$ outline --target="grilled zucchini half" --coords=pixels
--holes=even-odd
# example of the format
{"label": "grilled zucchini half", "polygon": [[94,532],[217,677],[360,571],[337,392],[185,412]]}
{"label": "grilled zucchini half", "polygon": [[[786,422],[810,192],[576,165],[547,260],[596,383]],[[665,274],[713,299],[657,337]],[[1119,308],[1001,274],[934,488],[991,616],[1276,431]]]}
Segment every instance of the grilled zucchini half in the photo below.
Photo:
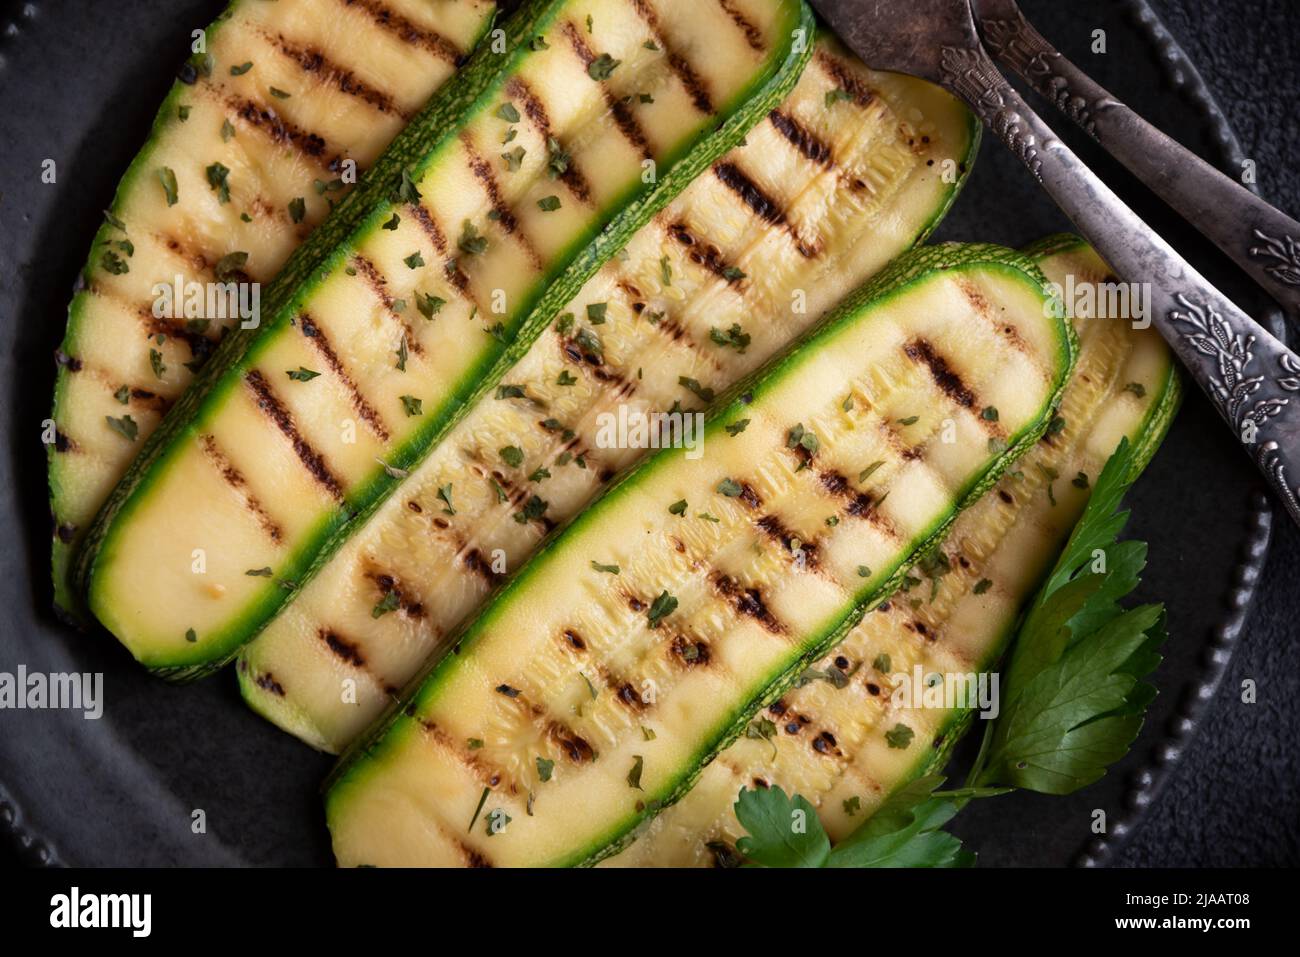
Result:
{"label": "grilled zucchini half", "polygon": [[[370,521],[239,657],[241,691],[252,708],[316,747],[337,753],[370,723],[435,649],[511,570],[523,563],[550,528],[571,518],[644,449],[609,447],[600,424],[623,409],[637,413],[701,407],[701,396],[731,386],[805,331],[849,293],[932,230],[955,197],[978,146],[978,126],[964,107],[937,87],[911,78],[870,71],[829,37],[822,37],[796,90],[733,150],[693,183],[585,287],[503,380],[516,387],[507,397],[485,397]],[[440,496],[450,489],[455,515]]]}
{"label": "grilled zucchini half", "polygon": [[[955,523],[938,557],[914,572],[915,587],[867,615],[832,653],[808,670],[800,684],[758,715],[749,737],[741,737],[703,771],[689,795],[654,819],[631,846],[605,863],[620,866],[709,866],[731,853],[743,831],[732,810],[739,790],[760,783],[802,795],[814,805],[832,841],[847,837],[893,791],[916,776],[938,769],[971,720],[966,712],[953,709],[894,706],[896,676],[975,674],[994,667],[1013,631],[1022,607],[1034,596],[1087,502],[1092,482],[1124,436],[1135,446],[1135,468],[1144,468],[1166,433],[1182,395],[1171,353],[1155,330],[1137,330],[1117,316],[1074,315],[1079,341],[1078,362],[1061,402],[1059,425]],[[1076,286],[1117,281],[1103,261],[1079,237],[1059,235],[1028,249],[1048,279],[1064,288],[1071,275]]]}
{"label": "grilled zucchini half", "polygon": [[585,281],[657,211],[786,96],[811,54],[813,19],[801,0],[700,3],[695,0],[534,0],[509,21],[501,53],[494,38],[396,141],[369,177],[295,255],[268,291],[261,327],[246,344],[231,336],[147,444],[90,529],[77,567],[91,610],[141,662],[166,677],[186,680],[218,667],[258,631],[528,346]]}
{"label": "grilled zucchini half", "polygon": [[369,3],[305,0],[289,3],[237,0],[205,31],[203,50],[188,62],[160,109],[147,142],[124,176],[92,246],[59,352],[49,459],[50,506],[54,524],[52,563],[55,604],[76,619],[84,619],[84,605],[70,586],[70,562],[96,512],[158,423],[213,351],[225,329],[240,323],[236,299],[205,294],[218,283],[266,283],[441,85],[450,78],[487,29],[496,5],[490,0],[385,0]]}
{"label": "grilled zucchini half", "polygon": [[684,795],[703,766],[745,728],[750,718],[900,585],[911,562],[939,541],[954,519],[1047,429],[1074,358],[1072,333],[1032,261],[1009,249],[943,246],[908,254],[859,291],[811,335],[716,405],[704,434],[705,454],[666,449],[631,470],[515,576],[416,685],[411,695],[343,758],[326,799],[337,860],[344,865],[560,865],[590,863],[615,850],[640,822]]}

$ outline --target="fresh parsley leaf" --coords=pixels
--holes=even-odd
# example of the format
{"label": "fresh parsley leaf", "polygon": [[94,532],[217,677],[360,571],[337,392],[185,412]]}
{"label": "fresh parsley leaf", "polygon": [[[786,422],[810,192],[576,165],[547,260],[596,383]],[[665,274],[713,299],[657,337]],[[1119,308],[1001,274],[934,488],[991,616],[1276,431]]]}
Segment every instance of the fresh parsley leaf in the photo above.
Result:
{"label": "fresh parsley leaf", "polygon": [[[928,867],[943,868],[973,865],[975,855],[963,847],[958,839],[939,829],[958,812],[963,801],[951,796],[937,796],[935,790],[944,780],[939,776],[920,777],[895,793],[851,835],[833,848],[813,808],[801,795],[789,796],[779,787],[741,790],[735,805],[736,816],[749,834],[737,841],[736,849],[752,863],[763,867],[844,868]],[[860,799],[853,798],[844,802],[845,813],[860,811]]]}
{"label": "fresh parsley leaf", "polygon": [[1092,497],[1054,569],[1024,619],[1003,676],[1001,715],[986,731],[982,758],[968,780],[976,786],[1015,786],[1050,794],[1067,794],[1094,782],[1126,752],[1138,733],[1155,689],[1142,681],[1161,661],[1157,650],[1165,637],[1165,614],[1161,605],[1143,605],[1125,611],[1118,602],[1136,586],[1147,556],[1145,543],[1117,541],[1130,513],[1118,509],[1134,473],[1133,450],[1125,438],[1095,481]]}
{"label": "fresh parsley leaf", "polygon": [[931,776],[914,780],[894,794],[865,822],[832,850],[825,866],[835,868],[946,868],[972,866],[976,856],[955,837],[939,829],[960,810],[961,802],[950,798],[935,797],[933,792],[943,782],[942,778]]}
{"label": "fresh parsley leaf", "polygon": [[741,789],[734,807],[736,816],[749,834],[737,842],[738,851],[755,864],[767,867],[824,867],[831,854],[830,842],[811,804],[799,794],[789,798],[782,788],[774,786],[764,789]]}

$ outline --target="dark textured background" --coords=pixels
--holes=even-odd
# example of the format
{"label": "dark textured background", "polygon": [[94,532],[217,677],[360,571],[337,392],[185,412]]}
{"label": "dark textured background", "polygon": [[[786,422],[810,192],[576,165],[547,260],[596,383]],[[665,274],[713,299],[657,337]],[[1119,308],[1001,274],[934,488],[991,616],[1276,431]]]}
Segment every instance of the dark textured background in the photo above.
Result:
{"label": "dark textured background", "polygon": [[[1300,637],[1300,531],[1280,517],[1255,609],[1238,644],[1234,660],[1195,740],[1117,861],[1132,866],[1300,865],[1300,649],[1295,641]],[[1300,5],[1295,0],[1150,0],[1195,63],[1237,131],[1246,155],[1257,162],[1260,191],[1269,201],[1294,214],[1300,211],[1300,179],[1295,168],[1300,142]],[[1249,679],[1257,683],[1257,704],[1241,703],[1242,682]]]}
{"label": "dark textured background", "polygon": [[[1279,519],[1269,563],[1250,622],[1237,645],[1236,656],[1201,729],[1137,831],[1116,859],[1129,866],[1192,866],[1300,863],[1300,755],[1293,743],[1300,738],[1300,711],[1290,705],[1300,700],[1300,657],[1288,639],[1300,631],[1300,589],[1290,583],[1300,560],[1300,533]],[[1290,163],[1300,143],[1300,29],[1297,0],[1151,0],[1227,112],[1248,156],[1257,162],[1260,188],[1268,199],[1294,212],[1300,211],[1300,183]],[[1240,701],[1241,683],[1252,678],[1258,686],[1258,703],[1247,706]],[[1197,494],[1189,479],[1189,496]]]}

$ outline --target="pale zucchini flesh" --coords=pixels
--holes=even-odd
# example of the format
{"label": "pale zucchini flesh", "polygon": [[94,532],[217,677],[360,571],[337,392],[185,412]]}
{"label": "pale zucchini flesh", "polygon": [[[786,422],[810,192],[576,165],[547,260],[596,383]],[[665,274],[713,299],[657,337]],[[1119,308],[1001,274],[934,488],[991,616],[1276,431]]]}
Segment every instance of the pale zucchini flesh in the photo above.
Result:
{"label": "pale zucchini flesh", "polygon": [[[1022,608],[1040,584],[1086,504],[1093,481],[1123,436],[1135,444],[1138,470],[1150,459],[1172,420],[1181,390],[1168,347],[1153,329],[1136,329],[1120,318],[1083,313],[1072,316],[1079,340],[1078,360],[1058,410],[1064,427],[1041,441],[979,501],[958,518],[942,547],[949,570],[933,578],[916,569],[918,585],[868,614],[826,658],[814,665],[807,684],[793,689],[759,715],[775,729],[774,737],[740,738],[708,766],[687,796],[654,819],[630,847],[604,863],[613,866],[711,866],[734,855],[736,840],[744,834],[732,807],[744,787],[777,786],[810,800],[833,842],[851,834],[899,785],[940,765],[966,725],[967,713],[954,708],[895,705],[896,676],[975,674],[994,668]],[[1115,280],[1107,266],[1077,237],[1057,237],[1031,249],[1047,279],[1064,287],[1070,275],[1078,287]],[[906,747],[891,746],[888,735],[901,724],[914,734]],[[824,677],[833,669],[847,678],[842,687]]]}
{"label": "pale zucchini flesh", "polygon": [[[119,186],[109,214],[125,228],[106,223],[97,234],[80,289],[70,305],[66,335],[60,349],[49,466],[53,536],[53,570],[55,604],[80,618],[84,608],[69,586],[69,562],[93,517],[142,444],[215,347],[223,330],[239,321],[196,297],[170,315],[154,316],[159,285],[183,291],[218,281],[217,268],[228,255],[245,253],[231,279],[266,283],[357,179],[370,169],[384,148],[476,45],[496,6],[489,0],[384,0],[377,2],[236,0],[206,32],[204,53],[195,55],[164,101],[147,142]],[[227,169],[227,203],[207,180],[206,168],[218,162]],[[163,183],[167,175],[175,176],[174,196]]]}
{"label": "pale zucchini flesh", "polygon": [[[960,103],[936,87],[904,76],[871,72],[829,37],[822,37],[795,91],[729,154],[687,188],[563,309],[575,319],[543,334],[503,381],[522,386],[525,398],[484,398],[370,521],[241,655],[237,666],[243,695],[256,710],[317,748],[338,752],[368,725],[436,648],[505,575],[528,557],[550,527],[572,517],[643,451],[602,442],[601,416],[702,406],[681,379],[720,393],[801,334],[837,302],[929,231],[954,199],[977,148],[978,128]],[[545,513],[522,523],[516,520],[534,494],[549,503]],[[713,339],[735,326],[748,338],[743,349]],[[451,488],[456,514],[450,515],[438,491]],[[604,321],[594,325],[588,308],[595,306]],[[728,280],[731,267],[745,278]]]}
{"label": "pale zucchini flesh", "polygon": [[80,566],[91,609],[140,661],[168,677],[191,678],[225,662],[280,608],[526,347],[569,296],[648,219],[790,90],[810,52],[811,16],[798,0],[751,0],[743,5],[676,0],[538,0],[510,19],[506,55],[486,47],[384,157],[384,166],[340,207],[333,232],[312,238],[277,282],[270,311],[247,346],[218,357],[112,496],[89,534]]}
{"label": "pale zucchini flesh", "polygon": [[[344,757],[327,796],[327,815],[338,860],[343,865],[556,865],[590,863],[614,851],[638,824],[683,795],[700,769],[741,731],[750,717],[898,585],[911,561],[940,539],[954,518],[1046,429],[1074,359],[1071,333],[1030,259],[995,246],[944,247],[909,254],[858,292],[817,331],[714,407],[700,459],[676,448],[657,453],[617,483],[515,576],[427,673],[407,701]],[[996,422],[981,414],[990,405],[1000,410]]]}

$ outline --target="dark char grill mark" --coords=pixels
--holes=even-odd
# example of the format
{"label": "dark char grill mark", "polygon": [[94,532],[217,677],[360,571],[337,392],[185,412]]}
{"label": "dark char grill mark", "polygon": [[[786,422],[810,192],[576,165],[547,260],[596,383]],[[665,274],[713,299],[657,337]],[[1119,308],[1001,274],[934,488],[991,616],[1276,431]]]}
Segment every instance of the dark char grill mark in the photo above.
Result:
{"label": "dark char grill mark", "polygon": [[413,114],[399,108],[389,94],[362,81],[348,68],[332,61],[316,48],[297,45],[289,40],[282,34],[277,34],[271,39],[284,55],[295,62],[303,72],[325,78],[344,94],[365,102],[381,113],[396,115],[408,122]]}
{"label": "dark char grill mark", "polygon": [[926,366],[936,386],[949,398],[962,407],[969,409],[976,405],[976,396],[949,364],[946,359],[935,351],[931,343],[924,339],[916,339],[904,345],[904,352],[912,361]]}
{"label": "dark char grill mark", "polygon": [[728,601],[740,615],[756,620],[770,633],[778,635],[788,634],[789,630],[766,606],[761,590],[756,587],[742,588],[734,579],[717,571],[710,580],[718,594]]}
{"label": "dark char grill mark", "polygon": [[742,281],[739,276],[728,277],[729,264],[723,259],[720,249],[716,245],[699,240],[685,223],[678,221],[668,225],[667,230],[672,239],[688,250],[688,257],[692,262],[705,268],[734,287]]}
{"label": "dark char grill mark", "polygon": [[811,161],[828,169],[834,167],[832,148],[804,127],[788,114],[780,110],[773,110],[769,115],[769,120],[777,131],[802,155]]}
{"label": "dark char grill mark", "polygon": [[213,436],[205,434],[201,439],[201,445],[206,455],[228,484],[240,492],[244,500],[245,505],[254,515],[273,542],[280,543],[283,538],[283,531],[248,488],[246,479],[229,460],[217,444]]}
{"label": "dark char grill mark", "polygon": [[361,653],[358,645],[341,637],[333,630],[322,628],[318,630],[318,636],[336,656],[353,667],[360,668],[365,668],[365,660]]}
{"label": "dark char grill mark", "polygon": [[284,146],[291,147],[303,156],[313,159],[331,173],[339,168],[340,157],[327,157],[328,145],[323,137],[316,133],[302,128],[280,117],[272,108],[248,99],[237,97],[229,97],[226,102],[228,107],[242,120],[252,128],[261,132],[274,142]]}
{"label": "dark char grill mark", "polygon": [[447,62],[459,67],[464,59],[464,55],[450,40],[433,31],[422,28],[377,0],[339,0],[345,6],[354,7],[367,13],[376,24],[405,43],[427,50]]}
{"label": "dark char grill mark", "polygon": [[389,315],[402,330],[410,353],[419,356],[423,355],[424,350],[414,332],[398,312],[394,308],[395,300],[388,291],[387,282],[376,266],[364,256],[354,253],[352,260],[357,270],[364,278],[376,296],[383,304]]}
{"label": "dark char grill mark", "polygon": [[815,59],[819,66],[835,81],[839,88],[847,92],[851,95],[858,106],[865,106],[871,103],[875,97],[875,93],[869,88],[841,62],[824,51],[818,51],[815,55]]}
{"label": "dark char grill mark", "polygon": [[[514,76],[506,84],[506,94],[522,102],[525,114],[532,122],[542,138],[548,140],[554,136],[546,108],[530,87],[519,76]],[[591,187],[578,168],[575,157],[571,159],[566,171],[559,178],[580,201],[587,205],[592,203]]]}
{"label": "dark char grill mark", "polygon": [[532,243],[519,229],[517,217],[504,200],[499,183],[489,163],[478,153],[468,133],[463,133],[462,142],[470,158],[471,169],[487,194],[498,224],[506,233],[517,240],[537,269],[542,269],[543,264],[542,258]]}
{"label": "dark char grill mark", "polygon": [[781,229],[789,235],[801,256],[805,258],[815,258],[820,249],[805,242],[778,202],[764,192],[758,184],[733,162],[720,162],[713,167],[714,176],[740,198],[754,214],[766,222]]}
{"label": "dark char grill mark", "polygon": [[745,36],[747,44],[756,52],[764,52],[766,48],[764,43],[762,34],[758,27],[745,17],[743,13],[734,6],[734,0],[718,0],[718,4],[724,12],[726,12]]}
{"label": "dark char grill mark", "polygon": [[348,392],[353,406],[358,415],[369,425],[378,438],[386,442],[391,437],[378,411],[370,404],[348,372],[337,354],[333,349],[323,331],[316,325],[308,314],[304,313],[299,316],[298,324],[301,331],[310,341]]}
{"label": "dark char grill mark", "polygon": [[490,564],[484,557],[479,549],[475,548],[465,553],[462,560],[467,567],[482,578],[490,585],[497,583],[502,577],[493,570]]}
{"label": "dark char grill mark", "polygon": [[630,0],[631,5],[650,29],[658,46],[665,52],[670,68],[686,90],[697,110],[705,115],[713,115],[715,111],[711,98],[702,80],[687,60],[668,43],[660,28],[657,12],[644,0]]}
{"label": "dark char grill mark", "polygon": [[[626,103],[614,95],[605,81],[597,81],[600,86],[607,106],[614,118],[616,125],[625,138],[645,159],[654,158],[646,135]],[[588,70],[598,58],[571,21],[564,21],[563,31],[570,42],[576,54]]]}
{"label": "dark char grill mark", "polygon": [[290,412],[276,395],[260,371],[254,368],[245,374],[245,380],[254,395],[257,405],[280,430],[290,442],[300,461],[310,474],[340,503],[345,501],[342,484],[332,473],[324,459],[299,432]]}
{"label": "dark char grill mark", "polygon": [[550,739],[566,756],[573,763],[578,764],[590,762],[594,756],[594,750],[588,742],[574,731],[558,721],[552,720],[547,727],[547,734]]}

